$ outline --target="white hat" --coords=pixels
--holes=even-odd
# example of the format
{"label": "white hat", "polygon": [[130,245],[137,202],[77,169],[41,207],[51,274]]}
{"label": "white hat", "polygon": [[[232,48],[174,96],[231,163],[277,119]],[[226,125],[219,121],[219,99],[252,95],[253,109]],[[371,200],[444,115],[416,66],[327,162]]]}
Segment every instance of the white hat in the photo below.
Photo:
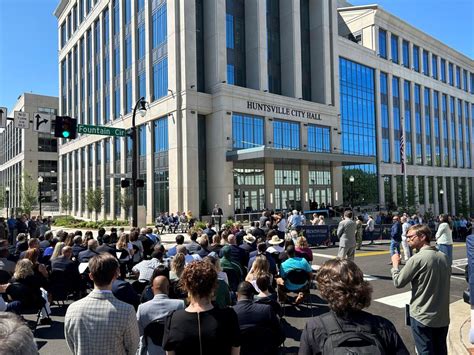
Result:
{"label": "white hat", "polygon": [[246,243],[251,244],[255,242],[256,240],[256,239],[252,234],[248,234],[244,236],[243,239]]}
{"label": "white hat", "polygon": [[273,245],[277,245],[283,242],[283,239],[281,239],[277,236],[279,235],[274,235],[271,240],[268,241],[269,244]]}

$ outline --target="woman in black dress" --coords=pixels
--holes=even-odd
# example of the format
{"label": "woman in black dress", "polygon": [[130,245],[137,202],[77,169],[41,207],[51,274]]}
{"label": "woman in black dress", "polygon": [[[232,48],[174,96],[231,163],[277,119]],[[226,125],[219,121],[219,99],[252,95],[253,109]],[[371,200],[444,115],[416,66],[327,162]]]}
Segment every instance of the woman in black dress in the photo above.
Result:
{"label": "woman in black dress", "polygon": [[186,309],[173,312],[168,318],[165,328],[163,340],[163,347],[169,355],[190,355],[194,354],[201,355],[221,355],[225,354],[236,355],[240,353],[240,331],[237,316],[233,309],[229,308],[221,309],[213,307],[211,300],[217,285],[217,273],[212,264],[204,261],[196,261],[187,265],[180,279],[181,286],[188,294],[190,303]]}

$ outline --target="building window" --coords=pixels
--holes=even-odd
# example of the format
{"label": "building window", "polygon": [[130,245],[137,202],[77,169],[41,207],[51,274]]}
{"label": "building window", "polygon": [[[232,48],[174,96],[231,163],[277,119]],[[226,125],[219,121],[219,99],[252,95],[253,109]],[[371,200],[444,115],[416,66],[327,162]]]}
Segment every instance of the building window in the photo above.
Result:
{"label": "building window", "polygon": [[418,72],[420,72],[419,52],[419,47],[415,45],[413,47],[413,69]]}
{"label": "building window", "polygon": [[119,14],[120,10],[119,8],[120,4],[120,0],[114,0],[113,3],[113,34],[116,35],[120,33],[120,16]]}
{"label": "building window", "polygon": [[376,155],[375,140],[375,91],[374,70],[371,68],[344,58],[340,58],[339,62],[340,82],[340,99],[341,113],[342,135],[342,149],[344,153],[349,154],[372,156]]}
{"label": "building window", "polygon": [[240,149],[252,148],[264,145],[264,119],[259,116],[254,116],[236,113],[232,114],[232,131],[233,149]]}
{"label": "building window", "polygon": [[443,136],[444,150],[443,148],[444,159],[443,166],[447,167],[448,165],[449,167],[449,151],[448,130],[448,126],[447,105],[447,95],[443,94],[442,95],[442,118]]}
{"label": "building window", "polygon": [[468,74],[467,70],[463,70],[463,90],[467,92],[468,92],[469,88],[468,90]]}
{"label": "building window", "polygon": [[152,22],[152,40],[153,48],[157,48],[164,44],[166,40],[167,34],[167,11],[166,2],[161,6],[153,13]]}
{"label": "building window", "polygon": [[273,124],[274,142],[274,148],[280,149],[291,150],[300,150],[300,124],[296,122],[282,121],[278,120],[274,120]]}
{"label": "building window", "polygon": [[154,153],[163,152],[168,150],[168,121],[167,117],[165,117],[154,121]]}
{"label": "building window", "polygon": [[125,0],[125,12],[124,10],[125,23],[126,25],[130,24],[131,20],[131,0]]}
{"label": "building window", "polygon": [[137,13],[139,13],[144,10],[145,2],[145,0],[137,0]]}
{"label": "building window", "polygon": [[38,151],[41,152],[57,152],[57,139],[52,137],[52,135],[45,133],[38,132]]}
{"label": "building window", "polygon": [[243,0],[235,0],[233,1],[226,1],[226,35],[227,57],[227,80],[229,84],[241,86],[245,87],[246,83],[246,63],[245,40],[245,6]]}
{"label": "building window", "polygon": [[132,84],[131,80],[130,80],[126,82],[125,87],[125,99],[126,97],[125,104],[125,114],[131,112],[133,104],[132,99]]}
{"label": "building window", "polygon": [[114,95],[114,119],[116,119],[120,117],[120,111],[121,113],[120,106],[120,88],[115,88]]}
{"label": "building window", "polygon": [[61,31],[60,29],[61,36],[60,34],[61,40],[61,47],[62,49],[65,45],[67,40],[66,28],[66,24],[64,22],[61,26]]}
{"label": "building window", "polygon": [[451,143],[450,141],[451,149],[451,158],[452,166],[457,166],[456,145],[456,139],[455,118],[455,108],[454,97],[450,96],[450,117],[451,139]]}
{"label": "building window", "polygon": [[434,79],[438,79],[438,57],[436,55],[432,54],[432,75]]}
{"label": "building window", "polygon": [[454,72],[453,63],[449,63],[448,67],[448,71],[449,85],[454,86]]}
{"label": "building window", "polygon": [[381,114],[382,140],[382,162],[390,162],[390,145],[389,132],[388,97],[388,91],[387,74],[382,72],[380,74],[380,92]]}
{"label": "building window", "polygon": [[466,129],[466,134],[465,138],[466,142],[466,168],[471,168],[472,164],[471,160],[471,156],[469,147],[471,146],[471,139],[473,127],[469,125],[470,116],[469,109],[469,104],[468,102],[464,102],[465,108],[465,121],[464,121]]}
{"label": "building window", "polygon": [[464,146],[463,127],[465,126],[463,120],[462,114],[463,110],[463,107],[462,100],[458,99],[457,101],[458,105],[457,108],[458,120],[457,124],[458,130],[457,138],[459,142],[459,155],[458,160],[459,164],[458,167],[463,168],[464,166]]}
{"label": "building window", "polygon": [[379,54],[381,58],[387,59],[387,32],[384,30],[380,28],[379,29]]}
{"label": "building window", "polygon": [[399,78],[394,76],[392,78],[392,112],[394,129],[394,137],[393,148],[394,162],[399,163],[401,162],[400,143],[400,139],[402,132],[400,110],[401,105],[400,100],[400,95]]}
{"label": "building window", "polygon": [[474,73],[470,73],[470,93],[474,94]]}
{"label": "building window", "polygon": [[142,24],[138,27],[137,31],[138,41],[138,59],[140,60],[144,58],[145,54],[145,48],[146,50],[145,43],[145,29],[144,24]]}
{"label": "building window", "polygon": [[434,159],[435,166],[441,166],[441,154],[440,147],[441,141],[440,143],[441,134],[440,136],[439,107],[439,92],[435,91],[433,91],[433,100],[434,114],[434,118],[433,122],[434,124],[435,146],[435,161]]}
{"label": "building window", "polygon": [[425,165],[432,165],[432,161],[431,140],[431,130],[430,101],[431,103],[430,96],[430,89],[425,87],[424,90],[424,105],[425,127],[425,143],[426,141],[425,150],[425,155],[426,159],[425,161]]}
{"label": "building window", "polygon": [[413,164],[412,145],[411,117],[411,103],[410,94],[411,90],[409,81],[404,81],[404,99],[405,121],[405,146],[406,164]]}
{"label": "building window", "polygon": [[446,83],[446,60],[442,58],[441,57],[440,64],[440,74],[441,81]]}
{"label": "building window", "polygon": [[424,75],[429,76],[429,56],[428,51],[424,50],[423,51],[423,73]]}
{"label": "building window", "polygon": [[330,135],[330,127],[319,126],[310,124],[308,127],[308,139],[307,150],[313,152],[322,152],[329,153],[331,152]]}
{"label": "building window", "polygon": [[461,89],[461,71],[459,66],[456,66],[456,87],[460,89]]}
{"label": "building window", "polygon": [[203,0],[196,0],[196,59],[197,81],[197,89],[200,93],[205,91],[205,87],[204,83],[205,79],[205,62],[204,58],[205,54],[204,43],[204,21]]}
{"label": "building window", "polygon": [[129,36],[128,35],[125,39],[125,68],[128,69],[131,67],[132,61],[132,56],[131,41],[131,37]]}
{"label": "building window", "polygon": [[138,148],[140,157],[144,157],[146,154],[146,128],[147,128],[146,124],[142,124],[144,125],[140,125],[138,129],[139,139],[139,146]]}
{"label": "building window", "polygon": [[167,95],[168,85],[168,64],[167,57],[166,57],[160,61],[153,66],[153,96],[154,100],[156,100]]}
{"label": "building window", "polygon": [[302,95],[304,100],[311,101],[311,61],[310,38],[310,23],[309,0],[300,0],[301,32],[301,49],[302,71]]}
{"label": "building window", "polygon": [[405,68],[410,68],[409,51],[409,42],[405,40],[404,39],[402,43],[403,57],[403,66],[407,67]]}
{"label": "building window", "polygon": [[267,43],[268,53],[267,57],[268,63],[267,62],[268,74],[268,89],[270,93],[281,94],[281,62],[280,39],[280,15],[279,10],[280,0],[267,0],[266,14],[267,26]]}
{"label": "building window", "polygon": [[416,164],[421,166],[422,162],[422,129],[421,104],[420,97],[421,93],[419,84],[415,84],[414,89],[415,111],[415,126],[416,132],[415,130],[416,146]]}
{"label": "building window", "polygon": [[398,36],[391,34],[391,56],[392,62],[399,64],[399,59],[398,40]]}

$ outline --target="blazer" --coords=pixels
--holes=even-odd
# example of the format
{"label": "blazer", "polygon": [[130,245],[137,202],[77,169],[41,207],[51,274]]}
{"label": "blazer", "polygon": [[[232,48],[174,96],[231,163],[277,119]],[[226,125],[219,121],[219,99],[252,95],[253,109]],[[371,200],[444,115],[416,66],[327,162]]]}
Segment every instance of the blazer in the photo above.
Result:
{"label": "blazer", "polygon": [[353,220],[345,218],[343,221],[339,222],[338,228],[337,231],[337,235],[339,238],[339,246],[342,247],[355,247],[356,245],[356,241],[355,237],[356,233],[356,224]]}
{"label": "blazer", "polygon": [[132,305],[136,310],[140,302],[140,297],[133,288],[130,283],[119,279],[115,279],[112,284],[112,292],[116,298],[126,303]]}
{"label": "blazer", "polygon": [[124,354],[135,354],[137,350],[139,342],[139,335],[134,308],[130,305],[119,300],[110,292],[106,292],[93,290],[88,296],[71,304],[68,308],[65,317],[64,331],[66,340],[69,348],[73,354],[81,355]]}

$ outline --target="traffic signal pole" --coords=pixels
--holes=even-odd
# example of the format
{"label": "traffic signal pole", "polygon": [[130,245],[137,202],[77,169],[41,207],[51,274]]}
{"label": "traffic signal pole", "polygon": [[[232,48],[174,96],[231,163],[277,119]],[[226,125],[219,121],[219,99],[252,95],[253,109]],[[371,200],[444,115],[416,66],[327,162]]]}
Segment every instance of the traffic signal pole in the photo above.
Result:
{"label": "traffic signal pole", "polygon": [[145,100],[143,96],[136,103],[133,111],[132,120],[131,135],[130,135],[132,142],[132,181],[131,185],[132,193],[132,227],[138,227],[138,213],[137,209],[138,203],[137,184],[136,184],[138,173],[138,138],[136,124],[136,112],[140,105],[143,109],[145,104]]}

